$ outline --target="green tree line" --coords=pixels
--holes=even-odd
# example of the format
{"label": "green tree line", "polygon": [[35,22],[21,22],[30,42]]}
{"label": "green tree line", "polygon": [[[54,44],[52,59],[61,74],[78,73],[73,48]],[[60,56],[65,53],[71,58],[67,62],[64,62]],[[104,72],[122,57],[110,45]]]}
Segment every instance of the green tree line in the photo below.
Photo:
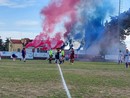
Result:
{"label": "green tree line", "polygon": [[2,38],[1,40],[0,38],[0,51],[8,51],[9,49],[9,38],[6,38],[5,43]]}

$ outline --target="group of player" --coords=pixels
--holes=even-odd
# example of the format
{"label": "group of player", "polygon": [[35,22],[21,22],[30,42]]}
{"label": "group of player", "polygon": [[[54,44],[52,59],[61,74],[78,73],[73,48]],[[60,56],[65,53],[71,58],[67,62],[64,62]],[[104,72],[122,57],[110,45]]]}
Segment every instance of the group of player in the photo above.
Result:
{"label": "group of player", "polygon": [[[22,59],[25,63],[26,61],[26,49],[24,47],[21,52],[22,54],[22,58],[20,58],[20,62]],[[17,56],[14,52],[12,55],[13,61],[15,61],[17,57]]]}
{"label": "group of player", "polygon": [[118,59],[118,64],[122,64],[123,60],[125,63],[125,65],[127,69],[130,65],[130,53],[128,49],[127,48],[124,54],[120,49]]}
{"label": "group of player", "polygon": [[[59,63],[60,64],[64,63],[65,59],[65,53],[64,49],[57,48],[55,54],[54,52],[51,48],[49,51],[49,59],[48,57],[49,63],[52,63],[53,58],[55,60],[54,63]],[[128,49],[127,48],[124,54],[120,49],[118,59],[118,64],[122,64],[124,60],[126,68],[128,68],[130,65],[130,53]],[[74,62],[74,54],[75,56],[74,50],[72,47],[70,50],[70,55],[69,60],[70,58],[70,63],[73,64]],[[19,60],[24,60],[22,61],[26,62],[26,51],[24,47],[21,52],[22,54],[22,58]],[[15,61],[17,57],[15,54],[12,54],[13,61]],[[0,61],[1,59],[1,51],[0,53]]]}
{"label": "group of player", "polygon": [[[65,53],[64,49],[57,48],[55,54],[54,52],[51,48],[48,52],[49,52],[49,60],[48,58],[50,64],[51,62],[52,64],[52,60],[55,59],[55,63],[59,63],[60,64],[64,63],[65,59]],[[74,62],[74,50],[72,47],[70,50],[70,63],[73,64]],[[22,56],[21,57],[23,58],[20,58],[20,62],[22,59],[25,63],[26,61],[26,50],[24,47],[21,52]],[[11,56],[14,62],[15,60],[16,62],[17,56],[14,52]],[[1,59],[1,51],[0,53],[0,61]]]}
{"label": "group of player", "polygon": [[[54,63],[56,63],[60,64],[64,63],[65,59],[65,53],[64,49],[57,48],[55,53],[51,48],[49,51],[49,59],[48,59],[50,64],[51,63],[52,63],[53,58],[54,59]],[[70,58],[69,56],[70,60],[70,63],[73,64],[74,62],[74,53],[75,55],[74,50],[72,47],[70,50]]]}

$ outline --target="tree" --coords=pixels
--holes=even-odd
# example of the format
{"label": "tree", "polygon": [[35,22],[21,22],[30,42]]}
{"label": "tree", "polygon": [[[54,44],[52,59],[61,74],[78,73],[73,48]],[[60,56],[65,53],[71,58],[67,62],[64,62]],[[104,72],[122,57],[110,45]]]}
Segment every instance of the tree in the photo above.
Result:
{"label": "tree", "polygon": [[4,51],[9,51],[9,38],[6,38],[4,45]]}
{"label": "tree", "polygon": [[[116,30],[116,32],[112,32],[112,34],[116,35],[117,37],[118,35],[121,42],[125,40],[126,36],[129,36],[130,34],[130,8],[129,10],[122,13],[118,16],[114,17],[111,17],[111,20],[108,25],[108,28],[107,28],[109,31]],[[119,29],[119,33],[118,31]]]}
{"label": "tree", "polygon": [[3,51],[4,47],[3,45],[3,41],[0,37],[0,51]]}
{"label": "tree", "polygon": [[130,35],[130,8],[129,10],[122,13],[118,16],[112,17],[111,16],[111,20],[110,22],[106,22],[105,25],[105,27],[104,40],[102,40],[102,44],[101,45],[103,50],[106,51],[108,51],[106,50],[111,48],[109,47],[116,47],[116,45],[120,45],[119,46],[118,48],[122,50],[124,48],[125,50],[126,46],[124,40],[127,38],[125,37]]}

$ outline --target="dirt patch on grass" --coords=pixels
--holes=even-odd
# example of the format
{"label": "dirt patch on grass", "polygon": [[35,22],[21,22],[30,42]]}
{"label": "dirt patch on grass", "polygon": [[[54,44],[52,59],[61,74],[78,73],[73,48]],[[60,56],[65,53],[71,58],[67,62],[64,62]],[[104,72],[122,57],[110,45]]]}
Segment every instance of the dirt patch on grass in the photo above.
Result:
{"label": "dirt patch on grass", "polygon": [[63,72],[76,74],[83,75],[89,74],[93,75],[91,74],[95,75],[108,76],[114,76],[117,77],[115,76],[119,77],[123,77],[128,76],[130,75],[124,72],[120,72],[116,71],[117,72],[109,71],[105,71],[101,70],[103,71],[99,70],[94,70],[80,69],[66,69],[62,71],[65,71]]}
{"label": "dirt patch on grass", "polygon": [[[112,95],[116,94],[116,95],[120,95],[121,96],[123,95],[123,96],[127,96],[127,98],[130,98],[130,88],[122,88],[123,89],[115,88],[113,87],[110,89],[110,91]],[[128,96],[129,96],[129,97]]]}
{"label": "dirt patch on grass", "polygon": [[0,89],[0,96],[6,95],[4,96],[14,95],[18,97],[19,98],[21,97],[26,98],[36,98],[38,96],[47,96],[51,94],[56,93],[59,91],[63,91],[64,93],[64,90],[62,84],[57,82],[58,83],[54,82],[48,82],[44,83],[21,83],[23,84],[17,83],[6,83],[0,84],[1,88]]}
{"label": "dirt patch on grass", "polygon": [[[98,96],[97,98],[99,98],[100,95],[100,98],[130,98],[130,88],[102,87],[100,88],[95,87],[95,89],[97,89],[98,93],[94,95]],[[96,97],[95,97],[96,98]]]}

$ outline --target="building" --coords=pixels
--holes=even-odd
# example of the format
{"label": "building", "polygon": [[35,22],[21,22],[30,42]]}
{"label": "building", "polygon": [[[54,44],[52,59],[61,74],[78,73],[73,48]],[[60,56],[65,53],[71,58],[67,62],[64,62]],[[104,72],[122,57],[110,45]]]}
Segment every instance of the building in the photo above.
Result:
{"label": "building", "polygon": [[10,52],[14,51],[19,52],[23,49],[22,48],[26,46],[26,44],[29,44],[27,43],[33,41],[28,38],[24,38],[24,39],[19,40],[21,39],[10,39],[9,44],[9,50]]}

